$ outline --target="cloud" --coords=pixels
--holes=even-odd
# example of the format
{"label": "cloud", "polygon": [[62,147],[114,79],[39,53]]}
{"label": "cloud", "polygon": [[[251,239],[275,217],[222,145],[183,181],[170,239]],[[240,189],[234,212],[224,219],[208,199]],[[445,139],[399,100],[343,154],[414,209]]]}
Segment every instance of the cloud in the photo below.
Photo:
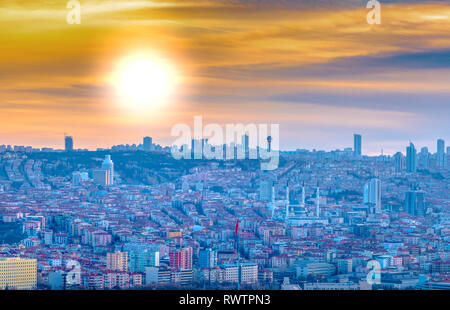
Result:
{"label": "cloud", "polygon": [[245,80],[262,79],[280,79],[284,80],[295,79],[308,79],[320,77],[335,78],[344,78],[355,77],[355,75],[371,75],[399,70],[430,69],[450,69],[450,49],[444,50],[432,50],[415,53],[406,53],[368,56],[341,57],[322,63],[296,65],[284,64],[280,62],[274,62],[254,64],[247,64],[213,67],[209,67],[205,72],[205,76],[210,77],[218,77],[228,79],[241,79]]}
{"label": "cloud", "polygon": [[272,96],[268,99],[275,101],[292,102],[292,103],[299,102],[299,103],[306,102],[321,105],[340,107],[351,107],[365,109],[369,109],[389,111],[407,111],[420,114],[424,113],[429,114],[433,112],[439,114],[446,113],[450,113],[450,107],[447,103],[450,98],[450,91],[446,94],[435,94],[435,95],[415,93],[399,93],[367,92],[364,94],[355,94],[349,93],[345,94],[329,92],[325,93],[321,92],[306,92],[288,93]]}
{"label": "cloud", "polygon": [[[2,111],[0,132],[14,133],[13,129],[30,126],[42,136],[48,131],[68,132],[93,140],[92,133],[100,131],[99,122],[108,135],[102,138],[101,143],[116,142],[110,132],[133,135],[156,129],[153,124],[158,124],[158,133],[170,128],[173,122],[183,121],[198,113],[224,120],[240,116],[260,120],[279,119],[288,131],[294,146],[299,130],[310,135],[311,144],[319,142],[328,145],[341,140],[325,138],[333,132],[350,136],[352,127],[368,130],[363,134],[394,137],[397,142],[404,138],[403,133],[436,135],[449,130],[444,128],[447,123],[450,77],[449,43],[450,11],[446,1],[382,0],[382,24],[375,27],[366,24],[366,0],[153,0],[88,0],[82,1],[82,25],[67,25],[65,18],[67,10],[60,0],[2,0],[0,6],[0,19],[9,25],[0,29],[0,107]],[[182,72],[184,82],[171,107],[157,114],[128,117],[117,106],[107,85],[108,76],[120,58],[141,49],[160,52],[172,60]]]}

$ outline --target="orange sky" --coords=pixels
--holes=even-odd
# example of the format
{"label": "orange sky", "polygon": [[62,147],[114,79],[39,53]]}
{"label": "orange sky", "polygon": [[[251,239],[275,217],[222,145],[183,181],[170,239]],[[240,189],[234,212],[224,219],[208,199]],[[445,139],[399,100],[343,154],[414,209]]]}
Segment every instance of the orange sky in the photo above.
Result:
{"label": "orange sky", "polygon": [[[70,25],[66,23],[67,0],[2,0],[0,4],[0,110],[0,144],[62,147],[64,132],[74,136],[75,147],[93,148],[125,143],[139,143],[144,135],[151,135],[157,143],[171,144],[170,129],[176,123],[192,123],[193,115],[203,115],[204,122],[227,123],[280,123],[281,147],[290,149],[301,148],[336,149],[351,146],[353,132],[363,133],[366,153],[374,153],[384,148],[387,153],[402,150],[410,139],[433,149],[436,138],[450,138],[448,121],[450,81],[450,19],[450,5],[441,1],[426,1],[420,4],[404,1],[382,6],[382,25],[367,25],[365,1],[323,1],[313,5],[306,1],[284,1],[266,0],[259,4],[255,1],[188,0],[128,1],[82,0],[82,25]],[[138,51],[156,53],[171,61],[180,73],[181,81],[173,98],[160,110],[136,113],[119,104],[109,78],[121,59]]]}

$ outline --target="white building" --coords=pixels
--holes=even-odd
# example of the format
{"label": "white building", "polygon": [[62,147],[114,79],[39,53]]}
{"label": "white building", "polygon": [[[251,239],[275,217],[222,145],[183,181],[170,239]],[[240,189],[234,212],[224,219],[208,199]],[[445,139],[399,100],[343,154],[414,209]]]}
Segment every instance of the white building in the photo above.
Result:
{"label": "white building", "polygon": [[53,231],[49,229],[46,229],[42,231],[44,242],[47,245],[51,245],[53,241]]}
{"label": "white building", "polygon": [[377,213],[381,212],[381,182],[378,178],[374,178],[370,180],[370,182],[365,185],[364,189],[364,193],[363,202],[367,204],[371,207],[371,211],[374,213]]}
{"label": "white building", "polygon": [[224,282],[235,283],[237,283],[239,279],[238,265],[228,264],[227,264],[221,267],[224,269]]}
{"label": "white building", "polygon": [[114,183],[114,164],[111,159],[111,155],[107,155],[106,154],[105,159],[102,164],[102,169],[108,171],[108,185],[113,185]]}
{"label": "white building", "polygon": [[241,263],[241,283],[246,284],[256,284],[258,281],[258,265],[253,263]]}
{"label": "white building", "polygon": [[321,275],[330,276],[334,274],[336,270],[335,266],[333,264],[325,263],[316,263],[310,262],[312,263],[306,263],[301,265],[296,268],[296,273],[297,277],[301,277],[304,278],[308,276],[309,275]]}

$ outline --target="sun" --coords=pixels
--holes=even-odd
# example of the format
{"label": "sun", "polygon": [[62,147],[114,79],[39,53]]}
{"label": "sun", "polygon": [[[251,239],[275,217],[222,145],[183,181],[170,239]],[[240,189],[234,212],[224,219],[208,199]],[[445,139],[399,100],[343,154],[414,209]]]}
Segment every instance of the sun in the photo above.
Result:
{"label": "sun", "polygon": [[121,103],[131,110],[150,110],[161,107],[169,102],[170,98],[174,93],[178,77],[172,63],[163,57],[150,54],[140,54],[124,58],[119,63],[118,69],[115,74],[114,81],[115,87],[120,98]]}

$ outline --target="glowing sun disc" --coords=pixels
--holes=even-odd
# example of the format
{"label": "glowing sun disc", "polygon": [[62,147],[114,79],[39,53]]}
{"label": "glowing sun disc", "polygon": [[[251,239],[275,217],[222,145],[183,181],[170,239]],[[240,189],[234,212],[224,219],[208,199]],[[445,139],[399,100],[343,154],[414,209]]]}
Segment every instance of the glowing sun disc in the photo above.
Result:
{"label": "glowing sun disc", "polygon": [[168,102],[170,96],[174,93],[177,77],[174,68],[170,62],[163,58],[152,55],[139,55],[126,58],[120,63],[119,68],[114,79],[114,83],[123,104],[132,109],[150,109],[159,106]]}

